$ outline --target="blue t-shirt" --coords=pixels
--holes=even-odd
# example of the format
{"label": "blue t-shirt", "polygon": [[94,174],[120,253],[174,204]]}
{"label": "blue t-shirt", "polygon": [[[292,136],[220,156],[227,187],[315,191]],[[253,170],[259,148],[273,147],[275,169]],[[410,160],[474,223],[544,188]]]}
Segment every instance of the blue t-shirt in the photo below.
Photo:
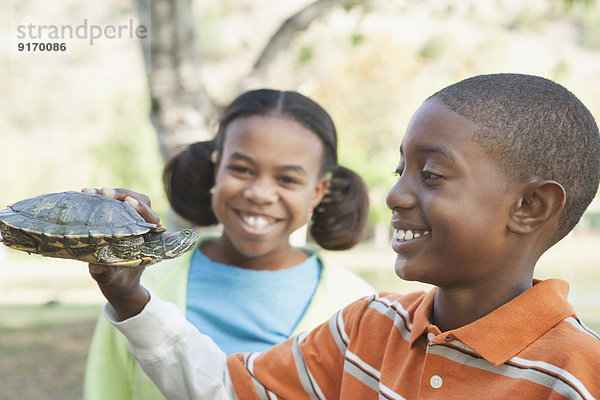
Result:
{"label": "blue t-shirt", "polygon": [[303,262],[293,267],[276,271],[247,269],[214,262],[204,255],[200,250],[196,250],[193,255],[188,277],[186,318],[203,333],[211,337],[226,354],[245,352],[264,351],[288,338],[303,316],[311,300],[320,279],[321,267],[316,256],[312,254]]}

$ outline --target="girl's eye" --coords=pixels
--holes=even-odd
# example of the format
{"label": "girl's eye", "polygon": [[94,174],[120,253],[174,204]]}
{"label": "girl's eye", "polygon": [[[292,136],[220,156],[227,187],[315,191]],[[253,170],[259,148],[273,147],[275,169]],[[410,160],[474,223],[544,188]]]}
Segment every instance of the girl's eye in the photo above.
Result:
{"label": "girl's eye", "polygon": [[251,172],[252,171],[248,168],[244,166],[236,165],[232,165],[227,168],[231,171],[238,174],[250,174]]}
{"label": "girl's eye", "polygon": [[297,179],[293,177],[289,176],[281,176],[279,179],[280,182],[287,185],[294,185],[302,183]]}

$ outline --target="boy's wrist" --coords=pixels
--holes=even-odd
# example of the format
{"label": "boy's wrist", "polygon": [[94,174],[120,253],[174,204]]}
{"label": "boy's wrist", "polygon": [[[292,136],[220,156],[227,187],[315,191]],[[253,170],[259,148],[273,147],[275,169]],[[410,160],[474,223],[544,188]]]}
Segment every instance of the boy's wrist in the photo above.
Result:
{"label": "boy's wrist", "polygon": [[122,321],[139,314],[150,300],[150,296],[147,290],[140,285],[138,287],[131,291],[124,296],[106,296],[108,301],[114,309],[119,320]]}

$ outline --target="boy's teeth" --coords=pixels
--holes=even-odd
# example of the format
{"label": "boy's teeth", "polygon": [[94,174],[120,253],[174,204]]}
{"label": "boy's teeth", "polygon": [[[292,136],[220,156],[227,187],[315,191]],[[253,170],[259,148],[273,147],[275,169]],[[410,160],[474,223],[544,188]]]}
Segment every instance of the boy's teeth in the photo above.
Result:
{"label": "boy's teeth", "polygon": [[393,237],[399,241],[407,241],[425,236],[429,235],[430,233],[429,231],[425,231],[417,232],[410,230],[406,230],[398,229],[400,230],[396,230]]}

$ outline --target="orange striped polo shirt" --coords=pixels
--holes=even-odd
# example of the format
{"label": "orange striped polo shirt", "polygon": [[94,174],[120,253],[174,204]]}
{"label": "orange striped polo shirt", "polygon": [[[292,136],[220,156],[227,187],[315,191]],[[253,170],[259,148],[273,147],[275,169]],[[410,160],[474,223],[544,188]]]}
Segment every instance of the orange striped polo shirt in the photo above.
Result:
{"label": "orange striped polo shirt", "polygon": [[395,399],[600,399],[600,338],[579,321],[567,300],[568,283],[553,279],[534,283],[532,288],[477,321],[454,330],[443,332],[429,322],[432,311],[435,290],[404,295],[384,293],[362,299],[346,307],[325,323],[308,334],[302,334],[276,346],[268,352],[233,355],[228,358],[229,373],[238,399]]}

